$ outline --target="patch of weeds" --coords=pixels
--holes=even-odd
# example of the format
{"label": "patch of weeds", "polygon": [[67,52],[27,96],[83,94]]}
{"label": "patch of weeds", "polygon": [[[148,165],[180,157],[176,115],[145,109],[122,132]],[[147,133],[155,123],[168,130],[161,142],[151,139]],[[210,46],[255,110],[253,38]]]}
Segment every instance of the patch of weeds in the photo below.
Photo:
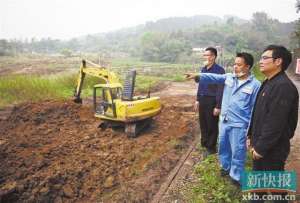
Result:
{"label": "patch of weeds", "polygon": [[180,141],[178,139],[174,138],[168,141],[168,146],[171,148],[176,148],[179,144],[180,146]]}
{"label": "patch of weeds", "polygon": [[183,74],[177,74],[171,77],[171,79],[172,81],[177,82],[182,82],[186,81],[186,80]]}
{"label": "patch of weeds", "polygon": [[[191,184],[188,189],[186,196],[189,202],[213,202],[211,203],[220,202],[224,202],[233,203],[242,201],[242,191],[232,184],[228,177],[221,177],[220,172],[220,168],[218,159],[216,155],[209,155],[207,158],[195,166],[195,173],[198,179],[198,181],[191,186]],[[247,153],[246,170],[251,170],[251,157]],[[200,153],[204,151],[200,146],[197,146],[198,150]]]}

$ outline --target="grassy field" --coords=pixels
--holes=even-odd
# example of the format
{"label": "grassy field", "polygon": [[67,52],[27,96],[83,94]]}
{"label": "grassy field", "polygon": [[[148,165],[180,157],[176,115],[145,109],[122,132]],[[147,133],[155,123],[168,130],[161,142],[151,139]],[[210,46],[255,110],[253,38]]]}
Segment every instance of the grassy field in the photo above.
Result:
{"label": "grassy field", "polygon": [[[73,74],[72,75],[54,76],[40,76],[18,75],[13,75],[1,77],[0,82],[0,107],[31,101],[38,101],[50,99],[65,99],[72,98],[75,90],[76,85],[77,75]],[[150,88],[155,86],[162,78],[146,76],[139,76],[136,83],[137,85],[136,90],[141,91],[146,91]],[[82,97],[88,97],[92,96],[93,86],[98,83],[98,78],[92,77],[87,77],[85,81],[84,86],[82,92]]]}
{"label": "grassy field", "polygon": [[[30,101],[38,101],[48,99],[67,99],[73,96],[74,90],[76,86],[77,71],[81,62],[81,57],[72,57],[68,58],[55,56],[30,56],[8,57],[0,57],[0,88],[0,107]],[[125,59],[114,59],[109,63],[111,70],[117,73],[122,80],[129,69],[134,69],[138,72],[135,90],[143,92],[154,87],[162,81],[172,81],[181,82],[185,80],[183,73],[197,71],[199,65],[183,64],[153,63],[141,61],[135,58],[129,58]],[[98,83],[97,78],[87,77],[84,85],[82,97],[92,96],[92,86]],[[263,78],[262,74],[259,72],[258,67],[253,68],[256,77],[262,80]],[[95,62],[99,60],[93,55],[89,55],[88,58]]]}
{"label": "grassy field", "polygon": [[[22,102],[33,101],[37,101],[49,99],[67,99],[72,97],[76,86],[77,74],[77,70],[79,70],[81,59],[77,57],[70,58],[42,56],[37,57],[23,56],[18,57],[0,57],[0,71],[7,71],[0,76],[0,107],[17,104]],[[113,60],[111,69],[119,75],[122,81],[128,69],[136,69],[138,74],[136,80],[136,86],[135,90],[142,92],[152,88],[162,81],[184,81],[183,73],[191,69],[191,65],[178,64],[156,63],[149,63],[130,58],[128,59],[117,59]],[[92,95],[92,86],[99,83],[97,78],[87,76],[82,93],[82,97],[87,97]],[[97,61],[94,57],[93,61]]]}
{"label": "grassy field", "polygon": [[69,95],[71,95],[72,84],[73,78],[65,76],[66,77],[54,77],[56,78],[49,77],[45,77],[22,75],[17,75],[15,76],[9,76],[1,77],[0,84],[0,106],[15,104],[22,102],[32,101],[36,101],[48,99],[60,99],[65,98]]}

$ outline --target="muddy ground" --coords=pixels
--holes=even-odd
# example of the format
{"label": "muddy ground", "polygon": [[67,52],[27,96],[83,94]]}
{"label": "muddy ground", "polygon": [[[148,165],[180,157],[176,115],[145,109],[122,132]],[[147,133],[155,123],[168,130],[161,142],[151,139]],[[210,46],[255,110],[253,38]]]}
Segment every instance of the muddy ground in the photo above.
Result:
{"label": "muddy ground", "polygon": [[161,184],[194,139],[193,131],[197,122],[191,105],[192,96],[164,96],[162,100],[164,107],[161,114],[154,118],[152,125],[137,138],[129,138],[121,131],[114,131],[110,128],[102,132],[98,127],[99,121],[93,117],[92,107],[88,105],[81,106],[68,101],[47,101],[39,103],[29,103],[16,106],[8,116],[0,121],[0,162],[0,202],[9,202],[25,201],[32,202],[63,202],[67,201],[86,202],[96,201],[111,202],[120,202],[149,201],[158,190]]}
{"label": "muddy ground", "polygon": [[[192,83],[184,84],[168,82],[157,86],[152,92],[157,92],[152,95],[162,96],[163,109],[160,115],[156,116],[150,127],[137,138],[128,138],[121,130],[115,131],[108,129],[102,132],[98,127],[100,121],[94,118],[90,99],[81,106],[69,101],[46,101],[38,103],[27,103],[0,109],[0,202],[125,202],[143,202],[151,200],[169,173],[194,140],[194,131],[197,124],[195,115],[192,111],[191,103],[194,99],[195,87]],[[67,59],[48,58],[38,57],[40,58],[0,59],[0,76],[32,74],[41,75],[55,74],[78,68],[77,59]]]}

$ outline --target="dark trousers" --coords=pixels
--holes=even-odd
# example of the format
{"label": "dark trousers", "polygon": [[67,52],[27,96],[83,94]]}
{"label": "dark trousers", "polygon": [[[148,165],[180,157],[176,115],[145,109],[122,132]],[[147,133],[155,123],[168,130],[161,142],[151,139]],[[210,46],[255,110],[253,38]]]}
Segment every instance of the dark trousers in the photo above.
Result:
{"label": "dark trousers", "polygon": [[253,170],[268,171],[276,170],[279,171],[283,171],[284,169],[285,162],[284,161],[276,160],[272,160],[261,158],[263,159],[253,160]]}
{"label": "dark trousers", "polygon": [[[260,171],[284,171],[284,167],[285,163],[284,161],[276,160],[272,160],[261,158],[263,159],[253,160],[253,170]],[[256,201],[252,200],[251,203],[261,203],[266,202],[262,200],[258,200]],[[273,195],[279,195],[284,196],[288,193],[270,193]],[[288,203],[288,201],[282,200],[281,201],[277,200],[279,201],[274,201],[272,202],[284,203]],[[254,193],[256,194],[261,197],[263,196],[261,195],[265,195],[268,193],[264,193],[262,192],[260,193]]]}
{"label": "dark trousers", "polygon": [[215,97],[203,96],[201,96],[199,102],[199,119],[201,135],[201,146],[206,148],[209,152],[214,153],[216,152],[216,146],[218,134],[218,121],[219,117],[213,115],[213,110],[216,106],[216,102]]}

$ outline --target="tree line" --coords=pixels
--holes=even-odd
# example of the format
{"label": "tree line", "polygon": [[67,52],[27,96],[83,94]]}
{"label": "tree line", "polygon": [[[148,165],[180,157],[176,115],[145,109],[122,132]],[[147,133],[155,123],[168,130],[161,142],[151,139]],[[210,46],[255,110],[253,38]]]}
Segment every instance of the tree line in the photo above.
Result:
{"label": "tree line", "polygon": [[[125,54],[129,56],[138,57],[145,61],[179,63],[190,62],[192,59],[192,48],[198,47],[217,46],[223,47],[224,51],[228,55],[232,55],[236,52],[243,51],[249,51],[253,53],[261,51],[262,47],[271,43],[284,45],[292,49],[296,48],[300,46],[300,25],[299,21],[287,23],[283,23],[275,19],[270,18],[265,12],[255,12],[250,21],[244,20],[234,17],[227,17],[226,20],[220,20],[216,17],[209,18],[208,16],[195,18],[191,17],[162,19],[156,22],[147,22],[146,24],[113,32],[90,35],[65,41],[48,38],[38,40],[34,39],[26,40],[6,40],[4,39],[0,40],[0,56],[7,55],[16,55],[22,53],[44,53],[48,54],[59,53],[67,56],[81,52],[91,52],[105,54]],[[297,0],[297,13],[299,10],[299,0]]]}

